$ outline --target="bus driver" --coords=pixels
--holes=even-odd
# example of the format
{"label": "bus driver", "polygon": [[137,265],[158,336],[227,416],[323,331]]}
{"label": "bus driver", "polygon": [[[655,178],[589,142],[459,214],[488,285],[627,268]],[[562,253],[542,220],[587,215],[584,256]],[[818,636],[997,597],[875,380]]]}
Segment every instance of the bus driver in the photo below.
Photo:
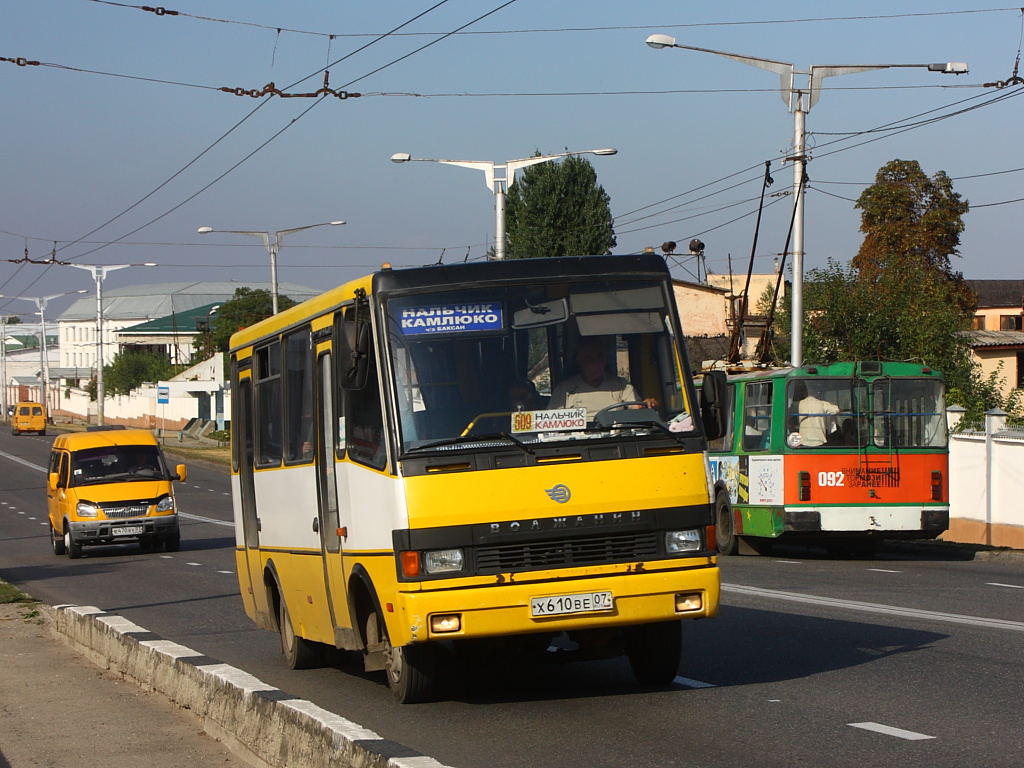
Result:
{"label": "bus driver", "polygon": [[606,369],[608,346],[605,337],[589,336],[580,338],[576,353],[576,361],[580,372],[559,383],[553,390],[548,405],[548,409],[577,408],[586,408],[589,415],[609,406],[626,402],[643,402],[652,409],[659,404],[655,398],[641,399],[632,385],[621,377],[608,373]]}

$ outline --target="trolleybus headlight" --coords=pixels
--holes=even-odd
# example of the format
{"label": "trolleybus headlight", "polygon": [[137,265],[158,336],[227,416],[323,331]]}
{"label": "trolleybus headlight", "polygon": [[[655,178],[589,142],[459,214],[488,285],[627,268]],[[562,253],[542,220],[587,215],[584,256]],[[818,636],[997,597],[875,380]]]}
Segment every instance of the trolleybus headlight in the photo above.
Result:
{"label": "trolleybus headlight", "polygon": [[164,512],[173,511],[174,507],[174,501],[172,496],[166,495],[159,500],[156,505],[156,512]]}
{"label": "trolleybus headlight", "polygon": [[463,571],[465,559],[463,549],[444,549],[423,552],[423,566],[426,573],[431,575],[443,573],[450,573]]}
{"label": "trolleybus headlight", "polygon": [[98,507],[95,505],[83,502],[79,502],[76,506],[76,513],[78,517],[94,518],[98,516]]}
{"label": "trolleybus headlight", "polygon": [[676,554],[700,551],[702,548],[701,535],[699,529],[688,529],[690,530],[674,531],[667,532],[665,540],[667,554]]}

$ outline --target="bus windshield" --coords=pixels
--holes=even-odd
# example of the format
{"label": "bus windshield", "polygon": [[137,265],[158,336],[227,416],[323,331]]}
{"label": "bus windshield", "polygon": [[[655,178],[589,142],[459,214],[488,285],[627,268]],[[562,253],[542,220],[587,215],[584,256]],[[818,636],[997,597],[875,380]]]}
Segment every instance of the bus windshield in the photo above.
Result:
{"label": "bus windshield", "polygon": [[669,311],[667,286],[657,281],[576,281],[437,291],[392,297],[386,303],[391,368],[403,451],[517,444],[527,450],[533,443],[596,438],[626,432],[633,435],[697,434],[680,376],[681,359]]}
{"label": "bus windshield", "polygon": [[934,379],[900,378],[883,377],[870,381],[859,378],[808,378],[792,378],[787,387],[786,442],[790,448],[844,447],[873,445],[877,447],[940,448],[947,445],[943,381]]}

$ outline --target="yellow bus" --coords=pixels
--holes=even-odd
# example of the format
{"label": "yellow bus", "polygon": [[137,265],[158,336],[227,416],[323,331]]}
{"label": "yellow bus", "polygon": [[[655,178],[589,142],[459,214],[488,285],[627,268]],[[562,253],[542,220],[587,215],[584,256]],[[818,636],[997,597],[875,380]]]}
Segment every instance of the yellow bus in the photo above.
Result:
{"label": "yellow bus", "polygon": [[388,266],[233,334],[231,342],[233,495],[239,584],[247,614],[262,628],[278,632],[290,668],[315,667],[332,648],[361,652],[367,671],[383,671],[398,702],[431,699],[450,653],[492,654],[561,652],[589,659],[625,654],[639,682],[662,685],[676,678],[681,654],[681,619],[711,617],[719,606],[719,582],[707,444],[724,426],[713,385],[697,401],[665,262],[657,255],[497,261],[393,270]]}

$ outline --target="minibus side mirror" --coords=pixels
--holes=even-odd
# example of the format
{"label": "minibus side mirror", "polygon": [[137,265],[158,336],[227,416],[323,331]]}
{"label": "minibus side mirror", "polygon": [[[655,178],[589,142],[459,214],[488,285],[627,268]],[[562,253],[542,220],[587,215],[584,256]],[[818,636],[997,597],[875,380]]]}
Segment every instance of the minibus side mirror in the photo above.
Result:
{"label": "minibus side mirror", "polygon": [[178,464],[176,467],[176,479],[182,482],[186,481],[187,475],[186,466],[183,464]]}
{"label": "minibus side mirror", "polygon": [[59,474],[55,472],[51,472],[48,476],[48,485],[50,492],[55,492],[58,487]]}
{"label": "minibus side mirror", "polygon": [[700,411],[706,437],[710,441],[724,436],[726,423],[726,374],[721,371],[711,371],[704,374],[700,395]]}

